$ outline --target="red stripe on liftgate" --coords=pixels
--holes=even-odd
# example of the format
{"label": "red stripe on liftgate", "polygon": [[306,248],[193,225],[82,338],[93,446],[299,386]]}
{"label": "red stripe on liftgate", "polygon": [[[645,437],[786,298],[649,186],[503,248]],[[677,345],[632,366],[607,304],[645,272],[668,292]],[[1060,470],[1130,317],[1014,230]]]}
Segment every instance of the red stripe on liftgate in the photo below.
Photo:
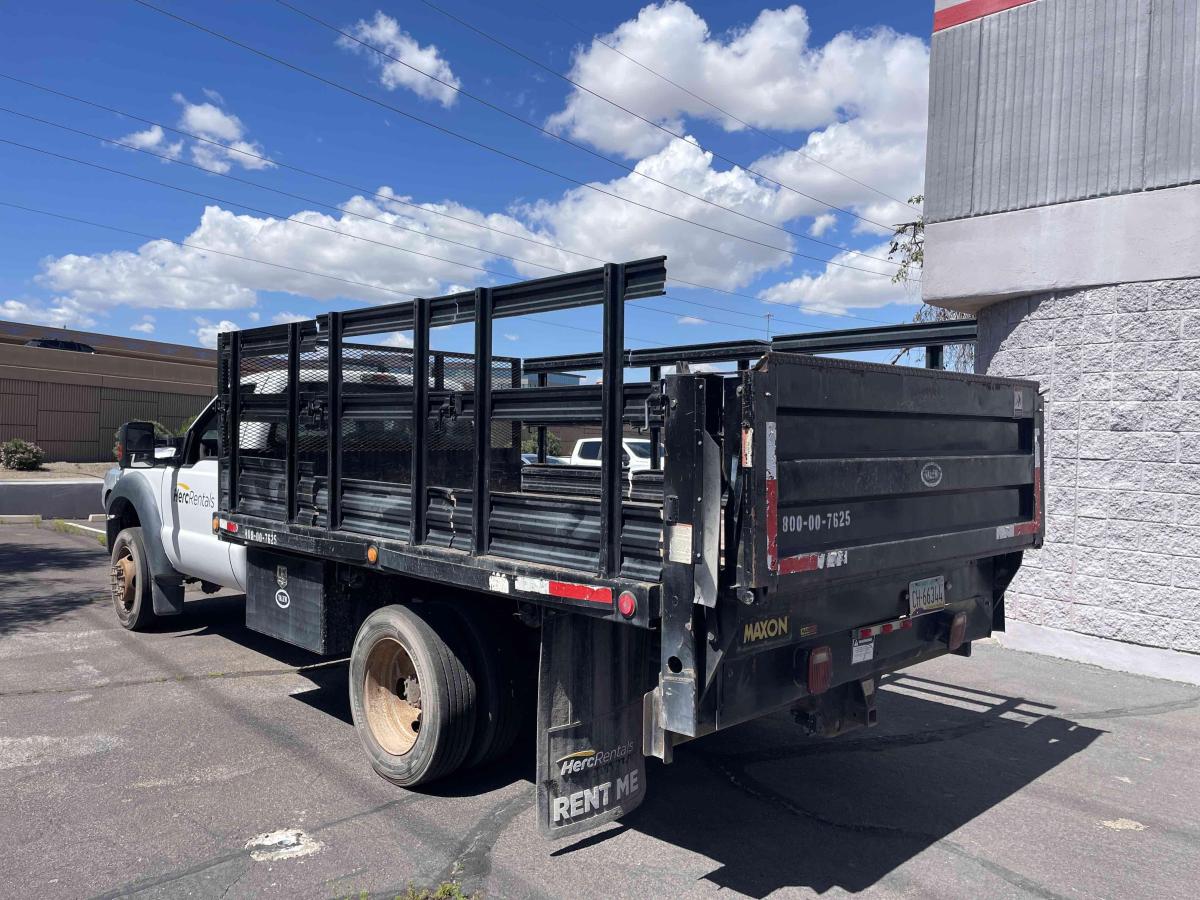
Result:
{"label": "red stripe on liftgate", "polygon": [[966,1],[935,12],[933,26],[934,32],[1031,2],[1033,0],[964,0]]}
{"label": "red stripe on liftgate", "polygon": [[789,574],[814,571],[818,568],[818,559],[816,554],[808,554],[808,555],[788,557],[780,561],[780,574]]}
{"label": "red stripe on liftgate", "polygon": [[777,479],[768,477],[766,483],[766,533],[768,569],[776,569],[778,565],[777,535],[778,519],[777,511],[778,491]]}
{"label": "red stripe on liftgate", "polygon": [[1036,534],[1038,530],[1038,521],[1031,521],[1014,525],[1014,535],[1021,535]]}
{"label": "red stripe on liftgate", "polygon": [[553,596],[564,598],[612,605],[612,589],[605,587],[594,587],[586,585],[556,581],[549,581],[549,593]]}

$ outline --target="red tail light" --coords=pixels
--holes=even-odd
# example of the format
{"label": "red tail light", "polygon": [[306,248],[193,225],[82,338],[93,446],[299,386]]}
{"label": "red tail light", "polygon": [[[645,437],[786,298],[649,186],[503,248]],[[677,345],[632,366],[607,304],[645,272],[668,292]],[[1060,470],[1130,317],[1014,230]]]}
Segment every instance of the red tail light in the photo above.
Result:
{"label": "red tail light", "polygon": [[832,680],[832,663],[833,659],[831,648],[827,646],[820,646],[815,648],[810,652],[808,664],[808,691],[811,696],[823,693],[830,687]]}
{"label": "red tail light", "polygon": [[627,591],[620,594],[618,600],[618,610],[623,617],[629,619],[635,615],[637,607],[636,598],[633,593]]}
{"label": "red tail light", "polygon": [[948,649],[952,652],[958,649],[964,643],[967,621],[967,616],[965,612],[959,612],[954,615],[949,633],[948,644]]}

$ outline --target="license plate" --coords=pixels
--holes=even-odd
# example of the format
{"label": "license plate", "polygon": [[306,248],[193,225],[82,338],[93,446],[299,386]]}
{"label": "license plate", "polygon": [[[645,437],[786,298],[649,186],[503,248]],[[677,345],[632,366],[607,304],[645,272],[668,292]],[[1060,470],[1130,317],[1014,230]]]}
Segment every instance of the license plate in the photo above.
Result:
{"label": "license plate", "polygon": [[908,593],[909,599],[910,615],[916,615],[927,611],[941,608],[946,605],[944,576],[936,576],[910,582]]}

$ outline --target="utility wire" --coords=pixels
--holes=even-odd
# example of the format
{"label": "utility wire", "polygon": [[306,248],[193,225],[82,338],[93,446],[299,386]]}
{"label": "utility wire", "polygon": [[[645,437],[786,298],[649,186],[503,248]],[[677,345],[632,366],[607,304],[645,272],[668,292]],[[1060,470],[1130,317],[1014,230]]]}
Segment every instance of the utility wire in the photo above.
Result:
{"label": "utility wire", "polygon": [[[0,143],[39,153],[57,159],[78,164],[123,177],[219,203],[244,209],[264,216],[330,233],[350,239],[439,261],[480,272],[510,281],[516,280],[512,274],[447,258],[355,234],[267,210],[227,198],[205,193],[45,149],[0,137]],[[693,316],[706,324],[720,325],[758,332],[756,328],[736,323]],[[649,311],[675,317],[675,313],[643,305]],[[305,198],[299,198],[309,202],[338,210],[338,207]],[[125,147],[129,145],[88,134],[105,142]],[[162,155],[146,151],[150,155],[171,162],[180,162]],[[291,196],[298,196],[264,186],[268,190]],[[565,270],[542,266],[560,274],[566,274]],[[203,167],[187,163],[179,163],[208,172]],[[252,182],[234,177],[238,181],[257,186]],[[359,216],[364,219],[380,221],[372,217]],[[0,111],[11,112],[5,108],[0,107]],[[73,129],[67,129],[82,134],[87,134]]]}
{"label": "utility wire", "polygon": [[[269,217],[385,248],[418,255],[481,272],[511,281],[516,280],[511,274],[429,254],[310,222],[272,212],[261,208],[149,178],[8,139],[0,138],[0,143],[43,154],[60,160],[74,163],[160,187],[247,210]],[[694,317],[708,324],[745,329],[755,333],[759,329],[737,323]],[[640,304],[638,307],[677,319],[677,313]]]}
{"label": "utility wire", "polygon": [[[428,0],[420,0],[423,4],[477,34],[575,87],[621,111],[677,139],[683,136],[589,88],[557,70],[456,15]],[[887,230],[893,227],[868,218],[852,211],[829,203],[770,177],[746,165],[712,150],[707,150],[715,157],[745,170],[779,187],[836,211]]]}
{"label": "utility wire", "polygon": [[888,274],[802,253],[731,232],[644,204],[544,166],[421,117],[320,75],[299,65],[282,59],[230,36],[142,0],[132,0],[132,2],[245,50],[267,60],[437,131],[531,168],[600,194],[610,197],[657,214],[719,234],[799,258],[808,259],[828,265],[855,270],[876,276],[891,278]]}
{"label": "utility wire", "polygon": [[776,136],[750,123],[649,66],[617,47],[606,42],[582,26],[563,16],[548,4],[539,0],[539,4],[557,18],[592,40],[628,60],[649,73],[749,130],[772,141],[787,150],[887,199],[919,211],[911,202],[899,198],[869,184],[785,142]]}
{"label": "utility wire", "polygon": [[[395,294],[417,300],[418,296],[404,291],[331,275],[201,246],[190,242],[174,240],[121,227],[7,201],[0,199],[0,206],[111,231],[154,241],[160,241],[177,246],[306,275],[327,279],[359,287]],[[542,320],[538,321],[542,324],[600,335],[603,331]],[[196,281],[212,284],[209,280],[168,273],[160,273],[165,277]],[[628,339],[653,346],[665,346],[660,342],[627,335]]]}
{"label": "utility wire", "polygon": [[[125,110],[0,72],[0,78],[84,105],[152,126],[249,158],[335,185],[349,189],[385,202],[397,204],[476,228],[603,264],[612,261],[546,241],[491,226],[370,189],[347,181],[226,144]],[[10,113],[173,162],[192,165],[142,148],[116,141],[13,110],[5,110]],[[758,302],[778,305],[776,301],[765,301],[753,295],[670,276],[667,281],[688,287],[711,291]],[[430,238],[463,246],[493,255],[533,265],[542,265],[491,250],[487,250],[430,233],[417,232]],[[673,301],[756,318],[766,318],[763,314],[731,309],[671,296],[667,296]],[[851,319],[877,324],[892,324],[882,320],[845,313],[810,310],[818,314]],[[269,190],[275,190],[259,183],[202,167],[192,166],[205,172]],[[813,329],[822,327],[805,322],[774,317],[777,322]],[[805,306],[797,305],[800,311],[810,311]],[[398,225],[393,226],[405,230],[412,230]]]}
{"label": "utility wire", "polygon": [[732,208],[647,174],[631,166],[548,129],[391,54],[385,50],[350,33],[284,0],[274,0],[277,4],[351,41],[447,88],[542,134],[581,151],[630,173],[710,206],[803,240],[890,265],[899,266],[898,262],[859,251],[847,250],[839,245],[782,226]]}

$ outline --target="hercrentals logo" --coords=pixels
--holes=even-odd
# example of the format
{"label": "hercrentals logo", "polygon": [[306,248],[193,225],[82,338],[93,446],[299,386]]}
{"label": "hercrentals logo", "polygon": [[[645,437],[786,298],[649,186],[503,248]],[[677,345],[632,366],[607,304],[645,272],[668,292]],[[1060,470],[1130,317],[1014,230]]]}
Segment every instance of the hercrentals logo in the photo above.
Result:
{"label": "hercrentals logo", "polygon": [[635,744],[631,741],[612,750],[604,751],[598,751],[591,749],[580,750],[567,755],[557,760],[555,764],[560,765],[560,777],[606,766],[631,754]]}
{"label": "hercrentals logo", "polygon": [[745,623],[742,641],[743,645],[787,636],[789,632],[789,616],[783,616],[767,618]]}
{"label": "hercrentals logo", "polygon": [[214,495],[195,491],[185,483],[179,481],[173,491],[172,497],[174,504],[192,506],[207,509],[216,508],[216,499]]}

